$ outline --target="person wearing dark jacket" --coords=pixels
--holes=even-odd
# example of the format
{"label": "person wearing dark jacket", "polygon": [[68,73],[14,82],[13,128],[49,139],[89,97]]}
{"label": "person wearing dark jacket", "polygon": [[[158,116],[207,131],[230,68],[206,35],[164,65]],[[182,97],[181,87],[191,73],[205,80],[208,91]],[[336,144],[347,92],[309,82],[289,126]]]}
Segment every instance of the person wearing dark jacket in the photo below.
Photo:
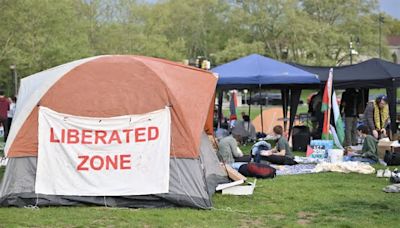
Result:
{"label": "person wearing dark jacket", "polygon": [[364,125],[366,125],[369,129],[370,134],[371,134],[377,139],[388,136],[387,135],[386,128],[388,126],[390,118],[389,117],[389,112],[387,102],[387,97],[383,95],[377,97],[375,101],[371,101],[368,103],[364,113]]}
{"label": "person wearing dark jacket", "polygon": [[344,113],[345,127],[345,141],[344,146],[349,146],[356,145],[357,143],[357,125],[359,110],[359,104],[362,100],[359,92],[352,88],[348,89],[346,89],[344,93],[342,95],[340,106],[340,113]]}
{"label": "person wearing dark jacket", "polygon": [[377,163],[379,160],[377,149],[378,140],[373,137],[373,136],[369,135],[369,129],[366,125],[362,125],[357,128],[359,136],[364,139],[364,140],[361,151],[359,152],[352,153],[345,157],[345,160],[349,161],[353,161],[368,162],[368,163],[373,164]]}

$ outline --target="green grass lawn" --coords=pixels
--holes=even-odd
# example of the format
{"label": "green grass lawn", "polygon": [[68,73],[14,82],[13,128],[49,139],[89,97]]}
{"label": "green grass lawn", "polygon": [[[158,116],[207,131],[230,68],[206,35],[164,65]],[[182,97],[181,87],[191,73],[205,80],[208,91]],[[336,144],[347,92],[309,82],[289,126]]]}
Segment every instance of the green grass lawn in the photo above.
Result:
{"label": "green grass lawn", "polygon": [[129,227],[252,227],[293,227],[307,225],[318,227],[322,226],[343,227],[398,227],[400,210],[400,194],[382,192],[382,188],[388,184],[388,180],[384,178],[377,178],[373,175],[328,173],[316,174],[290,176],[282,176],[267,180],[258,180],[256,189],[252,196],[231,196],[218,193],[213,196],[214,210],[201,210],[185,208],[150,209],[123,209],[99,207],[43,207],[39,209],[11,208],[0,208],[0,227]]}
{"label": "green grass lawn", "polygon": [[[289,227],[308,226],[319,227],[323,226],[336,227],[398,227],[400,220],[400,194],[383,192],[382,188],[389,184],[388,178],[376,178],[374,174],[368,175],[356,174],[323,173],[291,176],[279,176],[271,180],[258,180],[254,194],[250,196],[231,196],[218,193],[213,196],[214,210],[201,210],[185,208],[150,209],[127,209],[96,207],[43,207],[39,209],[11,208],[0,208],[0,227]],[[252,145],[242,146],[242,151],[248,154]],[[252,119],[259,113],[258,109],[252,107]],[[4,166],[0,170],[0,180],[4,172]],[[296,156],[305,154],[300,152],[295,152]],[[381,165],[376,168],[383,168]]]}

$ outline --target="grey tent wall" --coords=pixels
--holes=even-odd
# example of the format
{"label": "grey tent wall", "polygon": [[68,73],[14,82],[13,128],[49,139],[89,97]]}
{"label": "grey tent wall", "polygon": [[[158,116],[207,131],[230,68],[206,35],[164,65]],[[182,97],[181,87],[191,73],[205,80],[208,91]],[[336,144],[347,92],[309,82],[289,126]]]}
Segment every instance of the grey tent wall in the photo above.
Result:
{"label": "grey tent wall", "polygon": [[393,86],[391,87],[386,88],[388,99],[389,110],[390,118],[390,129],[392,133],[393,134],[397,133],[397,122],[396,124],[397,116],[397,103],[396,105],[397,99],[397,88]]}
{"label": "grey tent wall", "polygon": [[288,138],[290,138],[292,131],[292,130],[294,123],[295,118],[297,111],[298,106],[302,89],[291,89],[290,94],[290,115],[289,130],[289,134]]}

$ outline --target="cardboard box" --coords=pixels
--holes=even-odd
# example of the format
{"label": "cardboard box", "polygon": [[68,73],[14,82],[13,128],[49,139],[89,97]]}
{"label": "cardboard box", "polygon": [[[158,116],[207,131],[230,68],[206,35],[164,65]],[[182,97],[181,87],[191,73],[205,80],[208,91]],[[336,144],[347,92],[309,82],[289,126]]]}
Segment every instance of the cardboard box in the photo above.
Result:
{"label": "cardboard box", "polygon": [[391,146],[394,141],[379,141],[378,144],[378,155],[380,159],[384,159],[385,152],[388,150],[389,151],[393,150]]}
{"label": "cardboard box", "polygon": [[226,169],[228,176],[228,177],[234,181],[243,180],[244,180],[248,179],[236,170],[234,169],[229,165],[225,164],[224,166],[225,166],[224,168]]}
{"label": "cardboard box", "polygon": [[257,179],[255,179],[255,180],[252,184],[251,182],[246,185],[242,185],[229,187],[222,190],[222,194],[233,195],[252,195],[254,191],[256,184]]}

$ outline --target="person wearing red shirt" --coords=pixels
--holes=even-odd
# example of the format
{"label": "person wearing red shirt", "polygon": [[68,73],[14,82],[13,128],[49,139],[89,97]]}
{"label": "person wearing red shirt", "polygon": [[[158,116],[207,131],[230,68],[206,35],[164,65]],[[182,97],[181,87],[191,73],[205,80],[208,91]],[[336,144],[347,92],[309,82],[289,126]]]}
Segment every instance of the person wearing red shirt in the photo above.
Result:
{"label": "person wearing red shirt", "polygon": [[0,122],[2,125],[4,129],[4,141],[6,141],[6,136],[8,135],[8,131],[7,126],[8,116],[7,114],[9,110],[10,106],[10,100],[6,97],[5,97],[4,93],[5,92],[0,90]]}

